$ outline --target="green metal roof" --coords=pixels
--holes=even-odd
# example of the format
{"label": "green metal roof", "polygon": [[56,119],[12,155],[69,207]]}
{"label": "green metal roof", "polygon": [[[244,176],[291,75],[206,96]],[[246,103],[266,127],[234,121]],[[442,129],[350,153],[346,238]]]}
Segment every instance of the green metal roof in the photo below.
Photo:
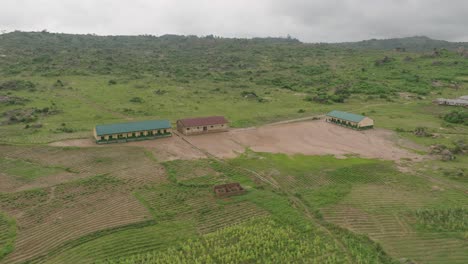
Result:
{"label": "green metal roof", "polygon": [[327,116],[333,117],[348,121],[353,122],[358,122],[362,121],[365,117],[366,116],[356,114],[339,111],[338,111],[335,110],[328,113]]}
{"label": "green metal roof", "polygon": [[96,133],[98,136],[105,135],[124,133],[129,133],[139,131],[149,130],[166,129],[171,128],[171,123],[167,120],[149,120],[145,121],[125,123],[112,124],[102,125],[96,125]]}

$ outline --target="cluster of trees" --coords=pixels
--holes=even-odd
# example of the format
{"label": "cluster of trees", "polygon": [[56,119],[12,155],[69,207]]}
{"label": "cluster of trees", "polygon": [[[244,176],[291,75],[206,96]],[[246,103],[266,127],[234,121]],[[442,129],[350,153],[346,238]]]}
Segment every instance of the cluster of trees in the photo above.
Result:
{"label": "cluster of trees", "polygon": [[468,126],[468,112],[467,112],[463,110],[454,110],[444,115],[443,119],[447,122],[452,123],[459,124],[463,124]]}

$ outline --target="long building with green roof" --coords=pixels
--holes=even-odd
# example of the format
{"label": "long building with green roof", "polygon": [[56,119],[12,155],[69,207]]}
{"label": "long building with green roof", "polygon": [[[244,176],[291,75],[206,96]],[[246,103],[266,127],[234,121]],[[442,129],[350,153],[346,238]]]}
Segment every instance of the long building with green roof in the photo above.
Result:
{"label": "long building with green roof", "polygon": [[172,129],[170,121],[166,120],[148,120],[144,121],[121,123],[111,124],[97,125],[94,130],[94,135],[97,143],[107,143],[122,142],[144,140],[149,139],[153,139],[161,137],[167,137],[172,135]]}
{"label": "long building with green roof", "polygon": [[330,112],[326,115],[326,121],[332,123],[356,129],[366,129],[373,128],[374,124],[374,121],[370,118],[362,115],[356,114],[340,111],[335,110]]}

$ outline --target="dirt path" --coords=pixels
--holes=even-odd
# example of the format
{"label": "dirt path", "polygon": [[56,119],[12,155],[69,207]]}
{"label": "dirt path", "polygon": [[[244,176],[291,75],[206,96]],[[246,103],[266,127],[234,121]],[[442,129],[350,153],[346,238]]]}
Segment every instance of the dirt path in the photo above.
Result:
{"label": "dirt path", "polygon": [[[255,151],[262,152],[293,154],[318,155],[333,155],[340,156],[352,154],[364,157],[398,161],[402,159],[418,161],[423,160],[421,156],[404,149],[398,147],[395,141],[394,132],[382,129],[376,129],[364,131],[358,131],[327,123],[322,120],[307,121],[303,119],[280,122],[259,127],[235,129],[222,133],[216,133],[184,137],[175,136],[163,139],[126,143],[129,146],[140,146],[150,149],[158,160],[187,159],[205,158],[207,152],[219,158],[233,158],[244,152],[247,147]],[[96,146],[92,139],[77,139],[51,143],[52,146],[65,146],[92,147]],[[99,147],[106,147],[106,145],[99,145]],[[191,145],[196,146],[195,150]]]}

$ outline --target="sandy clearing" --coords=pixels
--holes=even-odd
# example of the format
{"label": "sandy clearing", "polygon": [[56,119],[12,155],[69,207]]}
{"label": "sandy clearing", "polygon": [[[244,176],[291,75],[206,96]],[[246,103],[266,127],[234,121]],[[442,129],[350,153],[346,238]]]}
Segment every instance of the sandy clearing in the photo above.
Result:
{"label": "sandy clearing", "polygon": [[[396,137],[392,131],[381,129],[376,129],[364,131],[358,131],[327,123],[321,120],[287,123],[277,123],[258,127],[238,129],[232,129],[228,132],[183,137],[189,144],[178,136],[163,139],[126,143],[130,146],[141,146],[150,149],[159,160],[188,159],[194,159],[207,157],[204,153],[195,148],[198,148],[220,158],[232,158],[244,152],[247,147],[258,152],[315,155],[335,155],[339,157],[348,154],[353,154],[368,158],[374,158],[397,161],[402,159],[421,160],[421,156],[398,147]],[[90,139],[57,141],[50,145],[55,146],[72,146],[89,147],[97,145]],[[400,139],[398,144],[403,144]],[[98,147],[105,147],[105,144]]]}
{"label": "sandy clearing", "polygon": [[245,147],[249,147],[253,150],[259,152],[283,153],[290,154],[323,155],[332,154],[330,155],[342,156],[346,154],[353,154],[369,158],[376,158],[390,160],[399,160],[403,158],[415,160],[421,160],[420,156],[403,149],[397,147],[393,138],[394,134],[390,131],[378,129],[363,131],[357,131],[331,124],[319,120],[317,121],[308,121],[283,124],[262,126],[258,128],[233,130],[226,133],[212,134],[187,137],[185,138],[194,145],[218,157],[225,158],[231,158],[242,152]]}

